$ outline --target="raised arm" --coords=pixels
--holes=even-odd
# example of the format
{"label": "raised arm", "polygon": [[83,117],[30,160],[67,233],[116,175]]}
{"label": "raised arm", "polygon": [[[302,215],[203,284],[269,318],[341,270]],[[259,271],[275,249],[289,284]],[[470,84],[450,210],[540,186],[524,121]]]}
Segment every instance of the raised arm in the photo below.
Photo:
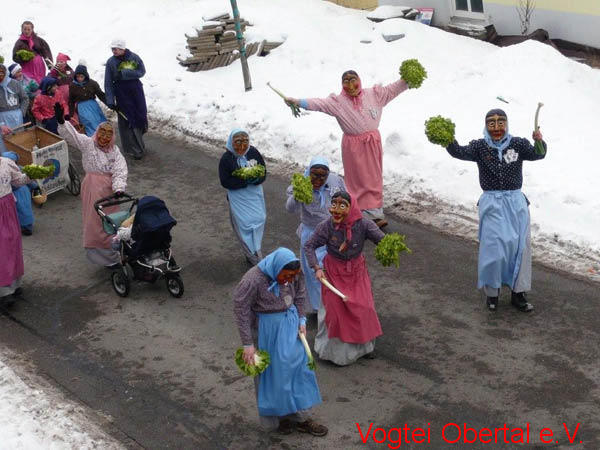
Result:
{"label": "raised arm", "polygon": [[405,90],[408,89],[408,84],[403,80],[401,79],[385,86],[380,85],[376,85],[373,87],[379,106],[383,107]]}
{"label": "raised arm", "polygon": [[466,146],[460,146],[456,140],[446,148],[446,149],[451,156],[455,158],[467,161],[477,161],[479,153],[476,143],[479,141],[473,140]]}
{"label": "raised arm", "polygon": [[58,123],[58,134],[66,140],[68,144],[78,149],[83,152],[87,150],[91,144],[93,146],[93,139],[83,134],[78,133],[68,120],[63,123]]}
{"label": "raised arm", "polygon": [[244,276],[236,288],[233,295],[234,309],[234,314],[242,344],[245,346],[249,346],[253,345],[252,332],[252,325],[254,317],[254,312],[252,311],[252,307],[255,302],[258,293],[256,284],[250,281],[247,276]]}
{"label": "raised arm", "polygon": [[542,145],[544,150],[543,153],[537,153],[535,145],[531,144],[529,140],[525,138],[519,138],[518,141],[519,150],[519,154],[522,160],[526,160],[531,161],[540,160],[545,158],[547,151],[547,143],[541,139],[539,141]]}

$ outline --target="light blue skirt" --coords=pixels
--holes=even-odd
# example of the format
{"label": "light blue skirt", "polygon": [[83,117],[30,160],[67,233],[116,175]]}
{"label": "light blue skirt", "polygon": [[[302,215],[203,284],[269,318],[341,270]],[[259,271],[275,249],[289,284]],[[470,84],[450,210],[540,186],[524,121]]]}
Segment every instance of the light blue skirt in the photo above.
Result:
{"label": "light blue skirt", "polygon": [[513,288],[515,284],[520,271],[523,252],[526,246],[530,216],[526,199],[521,190],[512,190],[510,191],[484,191],[479,201],[479,238],[478,287],[501,288],[503,284]]}
{"label": "light blue skirt", "polygon": [[299,320],[296,307],[292,305],[287,311],[278,313],[259,313],[258,334],[258,348],[267,351],[270,355],[270,364],[264,372],[259,375],[258,392],[258,408],[260,416],[284,416],[308,409],[322,402],[314,371],[310,370],[307,366],[308,359],[301,341],[298,336]]}
{"label": "light blue skirt", "polygon": [[[301,241],[301,260],[302,270],[304,274],[307,293],[313,310],[318,311],[322,304],[321,297],[321,283],[316,278],[313,270],[309,265],[304,250],[304,245],[310,238],[314,232],[315,229],[304,224],[301,224],[301,233],[300,237]],[[322,267],[323,260],[327,252],[325,245],[316,249],[316,255],[320,266]]]}
{"label": "light blue skirt", "polygon": [[91,99],[78,103],[77,108],[80,123],[84,126],[86,135],[92,137],[99,125],[107,120],[101,109],[95,99]]}
{"label": "light blue skirt", "polygon": [[266,219],[266,210],[262,185],[249,185],[245,188],[232,190],[228,190],[228,196],[232,217],[239,231],[240,237],[251,253],[255,253],[261,250],[263,236]]}
{"label": "light blue skirt", "polygon": [[13,188],[13,193],[16,199],[16,204],[17,214],[20,226],[31,231],[33,226],[34,220],[31,191],[28,185]]}

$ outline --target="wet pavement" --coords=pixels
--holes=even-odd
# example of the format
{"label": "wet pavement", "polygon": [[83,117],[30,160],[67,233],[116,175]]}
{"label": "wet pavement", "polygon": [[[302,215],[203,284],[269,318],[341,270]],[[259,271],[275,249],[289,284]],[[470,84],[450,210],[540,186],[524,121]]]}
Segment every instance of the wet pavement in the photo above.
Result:
{"label": "wet pavement", "polygon": [[[206,144],[192,145],[156,137],[147,138],[150,154],[142,161],[130,161],[129,192],[137,196],[154,194],[164,200],[179,224],[173,229],[173,251],[181,267],[186,292],[180,300],[170,297],[163,281],[153,284],[134,282],[129,298],[118,298],[111,287],[109,272],[88,264],[81,246],[80,199],[65,192],[53,193],[44,208],[37,209],[34,236],[24,237],[26,273],[24,280],[25,298],[0,316],[0,341],[34,363],[42,374],[97,413],[103,426],[127,447],[156,449],[265,448],[303,449],[402,448],[561,448],[569,443],[564,423],[571,435],[580,422],[571,448],[600,449],[599,388],[600,322],[598,285],[579,281],[534,265],[531,301],[537,309],[531,314],[522,314],[510,306],[510,293],[504,290],[497,313],[487,312],[482,294],[475,290],[477,245],[392,216],[387,231],[404,233],[412,254],[403,257],[401,269],[381,267],[374,259],[372,243],[364,246],[384,335],[376,341],[377,358],[341,368],[317,359],[317,374],[324,404],[314,409],[315,417],[329,427],[329,435],[320,439],[301,434],[282,436],[263,432],[259,429],[252,380],[239,374],[232,355],[240,344],[232,313],[231,293],[248,267],[230,228],[225,192],[218,182],[218,155]],[[264,186],[268,213],[263,253],[283,245],[298,251],[299,241],[295,234],[298,218],[284,211],[286,179],[270,173]],[[542,444],[540,432],[544,427],[554,430],[554,436]],[[529,423],[529,442],[518,443],[520,427],[526,437]],[[311,343],[317,326],[312,319],[308,324]],[[363,445],[356,422],[365,436],[372,422],[371,432]],[[508,443],[504,443],[504,430],[494,431],[506,425]]]}

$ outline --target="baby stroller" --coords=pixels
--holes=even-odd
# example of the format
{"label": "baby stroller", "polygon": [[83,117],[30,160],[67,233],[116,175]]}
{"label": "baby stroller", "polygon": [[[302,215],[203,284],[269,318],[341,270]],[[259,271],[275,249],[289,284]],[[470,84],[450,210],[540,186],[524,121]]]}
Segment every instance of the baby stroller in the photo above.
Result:
{"label": "baby stroller", "polygon": [[[110,234],[117,235],[122,238],[116,240],[115,249],[120,251],[121,263],[111,275],[112,284],[116,293],[123,297],[128,296],[132,279],[153,283],[164,277],[169,292],[172,296],[178,298],[184,294],[184,285],[179,273],[181,269],[174,260],[170,247],[171,240],[170,229],[178,223],[170,214],[164,202],[155,196],[145,196],[139,200],[123,192],[120,196],[114,194],[99,200],[94,204],[96,211],[102,219],[104,231]],[[103,208],[122,204],[130,204],[129,209],[106,215]],[[120,225],[132,215],[134,208],[136,208],[130,234]]]}

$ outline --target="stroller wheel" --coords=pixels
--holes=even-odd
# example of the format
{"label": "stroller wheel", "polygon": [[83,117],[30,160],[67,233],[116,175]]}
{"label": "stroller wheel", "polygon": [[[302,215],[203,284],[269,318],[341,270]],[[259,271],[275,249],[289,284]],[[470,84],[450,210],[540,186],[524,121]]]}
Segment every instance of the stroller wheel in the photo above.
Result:
{"label": "stroller wheel", "polygon": [[171,275],[166,277],[166,285],[169,292],[173,297],[178,298],[182,297],[184,290],[184,285],[182,279],[177,273],[176,275]]}
{"label": "stroller wheel", "polygon": [[125,269],[121,268],[122,269],[115,270],[111,275],[111,279],[113,288],[118,295],[122,297],[127,297],[130,291],[130,280],[126,273]]}

